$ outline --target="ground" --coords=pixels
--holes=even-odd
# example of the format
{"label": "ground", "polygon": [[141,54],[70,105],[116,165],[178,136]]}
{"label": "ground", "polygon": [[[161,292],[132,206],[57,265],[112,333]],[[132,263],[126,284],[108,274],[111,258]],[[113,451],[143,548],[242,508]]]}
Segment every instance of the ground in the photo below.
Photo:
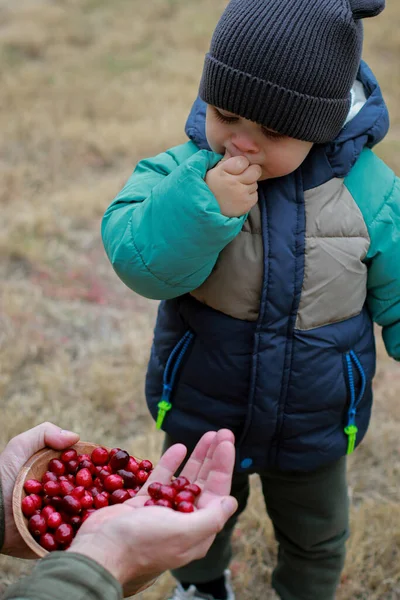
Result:
{"label": "ground", "polygon": [[[100,218],[110,201],[125,182],[138,159],[185,141],[183,130],[185,118],[196,95],[202,65],[212,29],[226,2],[219,0],[112,0],[0,0],[0,253],[0,390],[2,422],[0,448],[13,435],[46,419],[79,432],[82,439],[121,446],[132,453],[157,460],[162,441],[147,413],[144,400],[143,383],[157,304],[134,295],[117,279],[104,255],[99,233]],[[362,446],[349,461],[349,479],[352,502],[352,535],[338,600],[400,600],[400,496],[399,479],[400,395],[400,367],[386,355],[377,329],[378,370],[375,382],[375,405],[371,428]],[[233,584],[240,600],[268,599],[270,578],[276,552],[271,526],[265,516],[258,481],[253,477],[251,501],[234,536]],[[365,56],[380,80],[392,116],[391,131],[376,152],[400,174],[400,94],[399,51],[400,5],[391,1],[383,15],[366,23]],[[31,568],[33,563],[0,558],[0,590]],[[172,587],[172,578],[167,574],[142,596],[146,600],[164,599]]]}

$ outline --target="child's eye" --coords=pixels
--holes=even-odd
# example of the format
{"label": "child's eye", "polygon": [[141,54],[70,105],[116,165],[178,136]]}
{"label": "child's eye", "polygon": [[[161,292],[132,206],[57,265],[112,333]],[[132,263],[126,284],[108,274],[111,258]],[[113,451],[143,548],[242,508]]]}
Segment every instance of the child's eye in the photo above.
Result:
{"label": "child's eye", "polygon": [[264,127],[261,127],[262,132],[264,136],[270,139],[275,140],[283,139],[286,136],[270,130],[269,130]]}
{"label": "child's eye", "polygon": [[214,110],[216,118],[221,122],[226,123],[234,123],[238,121],[239,119],[239,117],[231,116],[227,116],[222,114],[218,109],[214,107]]}

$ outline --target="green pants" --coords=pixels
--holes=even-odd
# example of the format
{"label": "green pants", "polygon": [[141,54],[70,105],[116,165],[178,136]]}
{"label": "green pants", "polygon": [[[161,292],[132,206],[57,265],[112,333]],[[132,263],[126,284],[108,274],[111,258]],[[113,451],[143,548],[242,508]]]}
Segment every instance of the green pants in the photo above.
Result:
{"label": "green pants", "polygon": [[[345,543],[348,537],[348,500],[346,476],[346,457],[312,472],[285,472],[270,470],[259,474],[267,511],[273,524],[276,538],[279,545],[278,562],[272,577],[272,585],[282,600],[334,600],[345,558]],[[249,493],[249,475],[240,473],[234,475],[231,494],[237,498],[239,505],[238,511],[228,522],[223,530],[216,538],[208,553],[204,558],[172,572],[177,581],[196,583],[206,582],[220,577],[228,566],[232,557],[231,544],[231,536],[238,517],[246,506]],[[164,450],[173,443],[170,437],[166,436]]]}

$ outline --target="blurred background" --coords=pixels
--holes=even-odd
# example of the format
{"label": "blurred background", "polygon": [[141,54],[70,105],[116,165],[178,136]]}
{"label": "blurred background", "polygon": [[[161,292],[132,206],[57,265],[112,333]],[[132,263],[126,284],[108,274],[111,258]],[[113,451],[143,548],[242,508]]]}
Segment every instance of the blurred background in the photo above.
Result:
{"label": "blurred background", "polygon": [[[163,442],[146,410],[143,391],[145,373],[157,303],[136,296],[117,279],[103,253],[99,229],[102,214],[140,159],[186,141],[183,131],[186,117],[197,92],[204,57],[215,24],[227,2],[221,0],[0,0],[0,403],[0,448],[14,435],[46,419],[80,433],[81,439],[121,447],[135,455],[157,460]],[[375,405],[371,428],[362,446],[349,461],[349,479],[352,502],[352,534],[338,600],[400,600],[400,367],[386,355],[377,329],[378,369],[375,381]],[[365,57],[379,79],[391,113],[391,131],[376,151],[400,175],[400,3],[392,0],[383,15],[366,23]],[[235,557],[232,567],[234,585],[241,600],[268,599],[270,578],[276,554],[272,529],[266,517],[257,478],[253,476],[251,502],[234,535]],[[0,557],[0,590],[31,569],[33,563]],[[173,586],[173,579],[167,574],[141,596],[146,600],[164,599]]]}

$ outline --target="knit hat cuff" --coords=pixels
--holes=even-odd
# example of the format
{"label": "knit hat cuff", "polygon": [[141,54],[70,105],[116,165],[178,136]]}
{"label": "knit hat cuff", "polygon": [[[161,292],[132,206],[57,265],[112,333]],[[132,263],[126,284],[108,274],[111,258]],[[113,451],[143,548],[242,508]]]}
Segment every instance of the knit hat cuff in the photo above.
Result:
{"label": "knit hat cuff", "polygon": [[281,134],[305,141],[310,141],[316,143],[325,143],[333,140],[341,131],[350,108],[351,101],[350,96],[346,99],[336,99],[315,97],[299,93],[268,81],[263,80],[224,64],[207,53],[205,61],[202,79],[200,85],[200,97],[207,103],[263,125]]}

